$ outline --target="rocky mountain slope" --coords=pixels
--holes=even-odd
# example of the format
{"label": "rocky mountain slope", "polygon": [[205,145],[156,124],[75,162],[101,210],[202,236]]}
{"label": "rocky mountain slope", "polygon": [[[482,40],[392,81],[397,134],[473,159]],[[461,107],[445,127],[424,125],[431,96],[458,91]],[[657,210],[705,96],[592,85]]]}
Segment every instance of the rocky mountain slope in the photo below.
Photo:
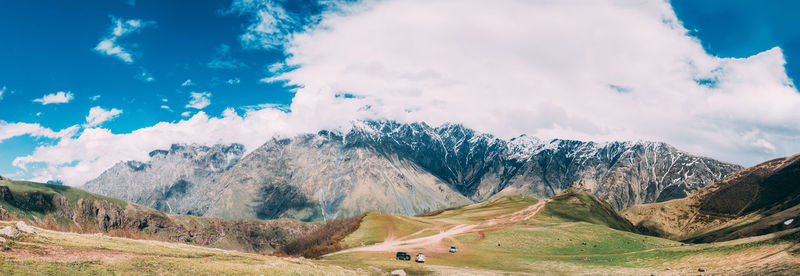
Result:
{"label": "rocky mountain slope", "polygon": [[746,169],[709,186],[686,198],[659,203],[635,206],[624,211],[624,215],[641,229],[646,229],[670,238],[698,242],[707,242],[727,240],[770,233],[800,226],[800,154],[794,156],[774,159]]}
{"label": "rocky mountain slope", "polygon": [[290,220],[238,220],[228,221],[220,219],[168,214],[124,201],[90,193],[72,187],[2,179],[0,183],[0,220],[24,220],[36,226],[52,230],[82,233],[103,233],[113,236],[169,241],[251,252],[269,253],[279,246],[285,244],[300,234],[314,230],[319,225]]}
{"label": "rocky mountain slope", "polygon": [[145,163],[135,161],[121,162],[105,172],[96,179],[88,182],[81,188],[95,193],[107,195],[153,208],[161,211],[182,214],[203,214],[208,205],[202,204],[207,200],[203,194],[187,192],[200,190],[216,182],[218,177],[225,173],[244,156],[244,146],[239,144],[206,146],[174,144],[167,150],[155,150],[149,153],[150,158],[149,162]]}
{"label": "rocky mountain slope", "polygon": [[[87,190],[128,200],[164,211],[228,218],[258,218],[267,219],[285,217],[314,220],[352,215],[371,210],[413,214],[486,200],[497,196],[517,194],[545,198],[576,184],[592,192],[618,210],[640,203],[658,202],[682,197],[741,169],[739,166],[682,152],[664,143],[650,142],[621,142],[599,143],[556,139],[547,142],[527,135],[505,140],[458,125],[450,124],[435,128],[423,123],[406,124],[390,121],[356,121],[347,131],[322,131],[286,139],[272,139],[245,157],[213,153],[228,147],[217,146],[193,155],[183,151],[199,147],[177,145],[168,151],[154,151],[152,159],[145,163],[120,163],[85,185]],[[225,160],[225,170],[205,170],[205,164],[211,160]]]}

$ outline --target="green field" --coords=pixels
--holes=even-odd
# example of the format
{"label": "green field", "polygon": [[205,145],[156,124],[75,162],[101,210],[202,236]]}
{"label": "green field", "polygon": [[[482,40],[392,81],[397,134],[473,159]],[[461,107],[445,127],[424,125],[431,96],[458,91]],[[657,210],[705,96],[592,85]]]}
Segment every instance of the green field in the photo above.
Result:
{"label": "green field", "polygon": [[[533,219],[472,228],[470,232],[443,239],[429,247],[403,248],[411,254],[422,252],[428,257],[424,264],[394,260],[394,251],[371,252],[352,252],[327,256],[322,262],[359,269],[374,267],[385,271],[399,269],[419,274],[460,273],[475,272],[482,274],[530,273],[535,274],[696,274],[701,267],[712,274],[724,274],[766,271],[775,274],[792,274],[800,271],[799,245],[800,232],[794,230],[763,236],[722,243],[691,245],[666,239],[642,235],[627,231],[631,226],[607,205],[593,196],[575,191],[568,191],[552,199]],[[518,197],[504,197],[489,202],[444,212],[435,216],[411,218],[381,213],[371,213],[364,219],[368,227],[361,228],[347,237],[348,244],[354,245],[375,243],[387,234],[396,222],[401,222],[402,234],[423,230],[424,235],[414,235],[402,238],[408,240],[436,234],[424,229],[434,226],[444,229],[463,224],[479,225],[487,220],[512,214],[536,203],[537,199]],[[458,246],[459,251],[453,255],[445,250],[452,244]]]}

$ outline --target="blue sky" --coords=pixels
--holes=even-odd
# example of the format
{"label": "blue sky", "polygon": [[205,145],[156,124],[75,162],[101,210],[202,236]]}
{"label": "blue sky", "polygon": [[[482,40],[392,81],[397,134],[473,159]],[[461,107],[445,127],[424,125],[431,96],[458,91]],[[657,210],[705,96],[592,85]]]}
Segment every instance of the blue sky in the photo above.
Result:
{"label": "blue sky", "polygon": [[759,2],[740,0],[707,0],[703,1],[681,0],[673,0],[672,4],[678,17],[693,34],[700,39],[705,49],[711,53],[723,57],[747,57],[773,47],[778,46],[784,50],[787,61],[787,70],[790,77],[796,80],[800,79],[800,23],[800,19],[797,15],[800,10],[800,2],[788,0],[764,1]]}
{"label": "blue sky", "polygon": [[[0,44],[0,87],[8,87],[0,104],[0,119],[9,122],[38,122],[44,127],[59,130],[84,121],[90,107],[117,108],[123,110],[123,114],[102,125],[116,133],[125,133],[160,122],[181,120],[183,112],[196,110],[185,107],[192,91],[212,93],[212,103],[203,111],[218,116],[227,107],[241,107],[266,103],[289,104],[293,92],[278,83],[264,83],[258,81],[266,76],[267,66],[282,59],[284,54],[279,50],[263,50],[243,49],[239,37],[249,18],[225,12],[230,8],[231,1],[193,1],[190,6],[180,1],[136,1],[132,4],[125,1],[2,1],[0,13],[0,36],[4,42]],[[125,19],[138,19],[155,23],[119,40],[132,53],[134,62],[129,64],[119,59],[93,51],[99,40],[110,33],[114,18]],[[15,157],[31,153],[37,145],[55,142],[51,139],[20,136],[0,143],[0,174],[8,175],[18,170],[10,164]],[[75,98],[68,103],[43,105],[32,100],[59,91],[71,92]],[[229,49],[226,58],[234,61],[232,68],[211,68],[209,64],[223,48]],[[148,82],[135,78],[144,71],[153,76],[153,81]],[[181,86],[189,79],[195,85]],[[172,110],[163,109],[164,104]]]}
{"label": "blue sky", "polygon": [[[48,167],[74,166],[84,160],[53,163],[31,162],[24,168],[12,164],[16,158],[33,154],[35,149],[79,138],[86,128],[102,128],[114,134],[124,134],[165,122],[177,125],[201,112],[210,117],[220,117],[228,107],[240,117],[266,103],[284,113],[292,106],[291,114],[302,108],[309,110],[295,116],[327,122],[308,126],[326,126],[345,111],[338,106],[362,105],[341,120],[370,117],[406,120],[458,121],[488,132],[509,136],[525,133],[543,136],[596,140],[627,139],[664,140],[685,149],[734,162],[750,165],[761,158],[784,154],[796,149],[779,145],[798,141],[794,126],[781,127],[789,115],[783,114],[768,122],[745,118],[713,124],[718,127],[739,122],[755,122],[753,127],[734,131],[750,139],[742,142],[755,148],[726,156],[726,149],[692,144],[694,132],[646,130],[633,122],[628,125],[605,125],[601,123],[580,121],[581,114],[573,114],[569,107],[551,106],[547,102],[520,109],[526,118],[562,118],[555,122],[538,124],[501,118],[485,121],[471,118],[473,111],[458,117],[439,116],[423,103],[441,104],[443,94],[430,94],[433,88],[391,81],[382,82],[379,86],[360,86],[359,81],[347,82],[351,72],[366,63],[372,74],[385,68],[396,69],[389,60],[396,57],[370,56],[372,48],[356,49],[364,45],[391,45],[375,40],[384,32],[400,31],[397,22],[413,23],[415,19],[388,22],[392,18],[371,16],[393,5],[396,14],[412,18],[423,13],[413,8],[414,1],[367,1],[352,3],[301,1],[192,1],[190,5],[182,1],[3,1],[0,5],[0,75],[0,119],[7,124],[29,123],[56,132],[76,126],[71,136],[25,134],[9,136],[0,142],[0,174],[21,178],[58,178],[58,174],[40,174]],[[779,46],[789,79],[800,79],[800,6],[797,1],[702,1],[678,0],[671,3],[677,18],[693,37],[698,38],[708,57],[747,58]],[[312,104],[313,93],[292,105],[298,87],[331,90],[320,95],[350,93],[359,97],[336,97],[317,106]],[[112,38],[117,22],[129,28],[128,32],[114,39],[112,43],[130,56],[129,60],[97,49],[102,40]],[[353,52],[350,61],[357,62],[364,55],[364,62],[340,66],[349,73],[337,77],[330,64],[315,66],[316,62],[335,60],[339,52]],[[418,62],[426,67],[402,76],[435,77],[446,75],[432,62]],[[35,100],[59,92],[72,96],[68,102],[44,104]],[[435,42],[412,41],[411,47],[389,53],[405,60],[404,49],[432,47]],[[87,117],[95,106],[106,115],[93,125],[87,125]],[[636,93],[637,84],[612,83],[624,78],[612,78],[605,87],[623,87]],[[408,98],[383,98],[375,93],[398,95],[395,89],[409,92]],[[209,102],[190,107],[193,93]],[[375,24],[348,24],[349,20],[369,20]],[[364,105],[374,109],[369,116],[363,115]],[[454,102],[441,108],[470,105]],[[504,71],[503,63],[488,71]],[[124,25],[135,20],[138,29]],[[464,2],[464,13],[474,3]],[[191,135],[218,135],[200,131]],[[389,107],[390,103],[403,103],[402,107]],[[366,29],[346,33],[359,26]],[[256,137],[256,141],[266,141],[267,137]],[[326,112],[313,113],[335,105]],[[273,76],[280,80],[264,81]]]}

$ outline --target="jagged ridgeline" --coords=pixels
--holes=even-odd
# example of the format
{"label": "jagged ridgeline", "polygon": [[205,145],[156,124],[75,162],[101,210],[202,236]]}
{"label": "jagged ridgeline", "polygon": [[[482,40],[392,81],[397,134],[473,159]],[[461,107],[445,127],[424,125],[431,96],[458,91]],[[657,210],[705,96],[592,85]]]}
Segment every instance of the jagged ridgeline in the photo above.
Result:
{"label": "jagged ridgeline", "polygon": [[693,155],[659,142],[619,142],[599,143],[556,139],[547,142],[527,135],[505,140],[458,125],[450,124],[435,128],[423,123],[406,124],[390,121],[356,121],[348,131],[322,131],[286,139],[272,139],[245,156],[245,148],[239,144],[211,146],[175,145],[168,150],[152,151],[150,160],[144,163],[132,161],[119,163],[82,187],[89,191],[130,201],[167,212],[227,218],[252,218],[267,219],[289,217],[308,221],[353,215],[375,210],[406,214],[413,214],[482,201],[496,196],[517,194],[545,198],[576,184],[586,188],[618,210],[640,203],[659,202],[682,197],[740,170],[740,166]]}

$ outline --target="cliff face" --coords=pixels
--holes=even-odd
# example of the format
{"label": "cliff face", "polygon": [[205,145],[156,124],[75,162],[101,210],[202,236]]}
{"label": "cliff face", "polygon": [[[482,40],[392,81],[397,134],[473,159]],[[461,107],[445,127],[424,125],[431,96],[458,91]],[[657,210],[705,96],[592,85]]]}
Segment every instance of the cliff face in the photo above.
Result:
{"label": "cliff face", "polygon": [[[357,121],[346,131],[322,131],[286,139],[273,139],[243,158],[233,153],[224,169],[206,170],[196,160],[209,160],[209,152],[186,156],[180,150],[154,151],[152,160],[146,163],[121,163],[84,186],[91,191],[128,200],[164,211],[228,218],[259,218],[266,219],[286,217],[308,220],[316,220],[351,215],[371,210],[413,214],[486,200],[495,196],[519,194],[543,198],[549,197],[575,184],[590,190],[618,210],[637,204],[663,201],[684,196],[741,169],[739,166],[689,154],[659,142],[621,142],[599,143],[556,139],[547,142],[527,135],[505,140],[458,125],[450,125],[434,128],[422,123],[405,124],[389,121]],[[227,148],[218,144],[213,149]]]}

